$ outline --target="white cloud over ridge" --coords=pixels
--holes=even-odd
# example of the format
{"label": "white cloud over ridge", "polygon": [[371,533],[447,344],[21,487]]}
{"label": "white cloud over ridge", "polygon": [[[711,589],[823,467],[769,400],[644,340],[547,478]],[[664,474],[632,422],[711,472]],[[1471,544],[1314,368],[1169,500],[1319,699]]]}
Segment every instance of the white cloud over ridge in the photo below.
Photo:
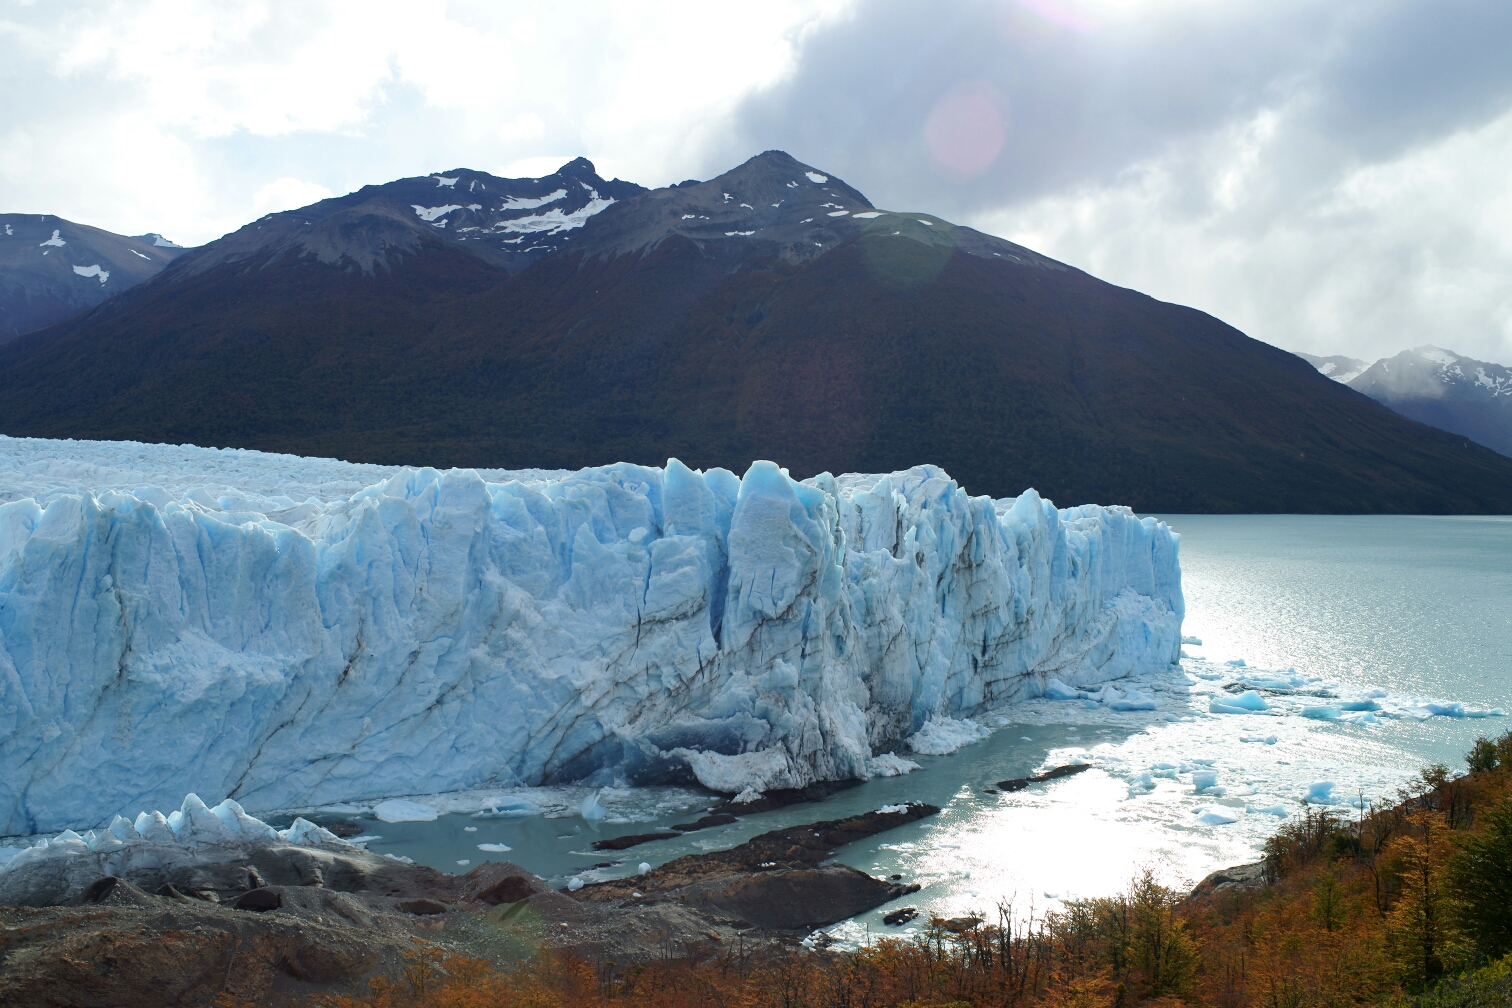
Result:
{"label": "white cloud over ridge", "polygon": [[0,117],[0,175],[9,209],[53,213],[122,232],[161,231],[189,244],[211,240],[256,216],[257,194],[280,179],[303,179],[332,192],[462,166],[491,170],[555,149],[592,156],[601,171],[657,185],[687,177],[688,151],[703,146],[750,88],[770,85],[793,65],[797,32],[829,16],[844,0],[790,0],[730,7],[680,3],[645,9],[601,0],[565,9],[539,0],[508,4],[430,0],[275,0],[237,5],[185,0],[123,4],[89,0],[75,4],[0,7],[0,44],[5,47],[8,108]]}
{"label": "white cloud over ridge", "polygon": [[1485,0],[1200,3],[1192,0],[965,0],[946,6],[899,0],[797,0],[743,5],[491,4],[481,0],[204,2],[200,0],[0,6],[7,108],[0,112],[0,209],[58,214],[125,233],[159,231],[187,244],[209,240],[262,214],[373,183],[460,167],[537,176],[582,153],[604,173],[654,186],[719,172],[766,148],[783,148],[856,186],[882,206],[931,211],[1022,242],[1106,279],[1205,310],[1280,347],[1373,357],[1427,341],[1512,364],[1512,189],[1501,166],[1512,162],[1511,8]]}

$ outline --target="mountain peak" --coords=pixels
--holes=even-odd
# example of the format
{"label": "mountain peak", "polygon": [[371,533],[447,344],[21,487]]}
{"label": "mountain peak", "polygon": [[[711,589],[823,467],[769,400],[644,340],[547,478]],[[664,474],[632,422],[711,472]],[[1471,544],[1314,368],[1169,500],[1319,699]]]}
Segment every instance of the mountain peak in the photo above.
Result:
{"label": "mountain peak", "polygon": [[591,177],[597,179],[598,175],[594,163],[582,155],[565,163],[557,170],[556,174],[570,178]]}
{"label": "mountain peak", "polygon": [[804,163],[782,150],[768,150],[707,182],[688,181],[640,195],[595,218],[571,246],[589,256],[614,256],[652,247],[671,237],[683,237],[731,270],[758,259],[776,259],[792,264],[807,262],[854,238],[865,236],[915,243],[1000,260],[1003,264],[1063,269],[1062,265],[1012,243],[958,226],[931,215],[878,210],[864,195],[834,175]]}
{"label": "mountain peak", "polygon": [[834,199],[847,206],[858,205],[864,210],[872,209],[873,205],[864,195],[837,177],[799,161],[783,150],[768,150],[749,159],[745,162],[712,180],[710,184],[719,183],[727,187],[746,190],[745,195],[755,195],[761,198],[771,197],[780,200],[791,198],[793,190],[811,186],[821,186]]}
{"label": "mountain peak", "polygon": [[1410,352],[1432,363],[1445,366],[1454,364],[1460,359],[1460,355],[1448,350],[1430,345],[1424,345],[1415,348]]}

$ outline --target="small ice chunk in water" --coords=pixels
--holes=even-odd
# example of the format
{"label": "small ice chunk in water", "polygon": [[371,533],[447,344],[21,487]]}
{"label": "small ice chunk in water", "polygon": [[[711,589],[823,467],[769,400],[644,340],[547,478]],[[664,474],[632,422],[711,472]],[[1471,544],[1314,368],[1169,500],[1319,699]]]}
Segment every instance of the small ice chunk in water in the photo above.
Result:
{"label": "small ice chunk in water", "polygon": [[1341,712],[1337,706],[1305,706],[1301,713],[1304,718],[1320,720],[1340,720]]}
{"label": "small ice chunk in water", "polygon": [[1237,822],[1241,816],[1236,811],[1224,806],[1204,806],[1194,810],[1197,820],[1201,824],[1210,826],[1231,824]]}
{"label": "small ice chunk in water", "polygon": [[1262,807],[1251,805],[1246,805],[1246,811],[1255,814],[1266,814],[1285,819],[1289,816],[1289,812],[1284,804],[1277,803],[1272,805]]}
{"label": "small ice chunk in water", "polygon": [[1079,695],[1077,691],[1057,679],[1053,678],[1047,681],[1045,688],[1045,698],[1059,700],[1070,700],[1077,699]]}
{"label": "small ice chunk in water", "polygon": [[501,843],[486,843],[477,845],[477,849],[482,851],[496,853],[512,851],[512,848]]}
{"label": "small ice chunk in water", "polygon": [[472,814],[471,818],[478,819],[501,818],[516,818],[525,817],[535,814],[535,808],[522,800],[499,799],[490,803],[488,807]]}
{"label": "small ice chunk in water", "polygon": [[438,818],[439,813],[436,809],[419,803],[397,799],[392,799],[379,803],[373,810],[373,814],[381,821],[390,823],[420,821],[433,821]]}
{"label": "small ice chunk in water", "polygon": [[471,832],[476,832],[479,828],[475,826],[468,826],[464,827],[464,831]]}
{"label": "small ice chunk in water", "polygon": [[1191,778],[1193,786],[1199,793],[1216,786],[1218,779],[1218,772],[1214,770],[1197,770],[1192,773]]}
{"label": "small ice chunk in water", "polygon": [[1241,658],[1242,659],[1235,659],[1227,661],[1223,664],[1233,667],[1247,667],[1245,660]]}
{"label": "small ice chunk in water", "polygon": [[1278,737],[1274,735],[1266,736],[1241,736],[1239,741],[1249,743],[1261,743],[1269,745],[1274,745],[1278,742]]}
{"label": "small ice chunk in water", "polygon": [[1109,709],[1120,712],[1143,711],[1152,711],[1157,709],[1158,702],[1153,695],[1136,690],[1130,690],[1123,698],[1108,703]]}
{"label": "small ice chunk in water", "polygon": [[1224,699],[1214,699],[1210,704],[1210,712],[1221,714],[1243,714],[1260,712],[1270,710],[1269,706],[1259,693],[1253,690],[1247,690],[1237,696]]}
{"label": "small ice chunk in water", "polygon": [[[902,775],[922,768],[918,763],[899,756],[894,753],[886,753],[871,758],[868,764],[869,771],[875,776],[886,777]],[[740,802],[742,798],[738,797],[733,801]]]}
{"label": "small ice chunk in water", "polygon": [[640,875],[648,874],[652,867],[646,862],[641,862],[638,866],[637,873]]}
{"label": "small ice chunk in water", "polygon": [[470,864],[470,859],[462,859],[455,862],[460,866],[465,866]]}
{"label": "small ice chunk in water", "polygon": [[1181,641],[1182,644],[1189,644],[1198,646],[1202,646],[1203,642],[1200,638],[1193,636],[1182,636]]}
{"label": "small ice chunk in water", "polygon": [[569,881],[568,886],[569,891],[576,891],[584,887],[584,882],[582,878],[574,875]]}
{"label": "small ice chunk in water", "polygon": [[608,814],[599,801],[599,792],[592,792],[584,799],[580,807],[580,813],[585,820],[594,821],[602,820]]}
{"label": "small ice chunk in water", "polygon": [[1310,783],[1302,800],[1310,804],[1334,804],[1336,799],[1331,795],[1336,783],[1327,781]]}
{"label": "small ice chunk in water", "polygon": [[957,719],[936,715],[929,719],[917,732],[905,739],[906,744],[915,752],[926,755],[944,755],[988,737],[992,731],[968,719]]}

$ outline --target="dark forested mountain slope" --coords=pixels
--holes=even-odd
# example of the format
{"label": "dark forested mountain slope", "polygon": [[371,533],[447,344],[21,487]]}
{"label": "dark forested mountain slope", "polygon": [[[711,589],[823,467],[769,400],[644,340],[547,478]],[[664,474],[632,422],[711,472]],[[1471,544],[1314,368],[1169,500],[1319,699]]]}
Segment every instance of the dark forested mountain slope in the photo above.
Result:
{"label": "dark forested mountain slope", "polygon": [[89,315],[0,348],[0,431],[10,434],[186,441],[408,464],[569,467],[621,460],[744,468],[753,458],[772,458],[802,477],[819,471],[884,471],[928,461],[942,465],[971,492],[1003,496],[1032,486],[1061,503],[1119,502],[1147,511],[1350,511],[1483,512],[1512,510],[1512,461],[1455,436],[1415,423],[1209,316],[1110,285],[1012,244],[924,214],[876,210],[858,191],[775,151],[715,179],[625,197],[600,207],[527,268],[515,270],[414,211],[415,198],[376,193],[328,211],[284,214],[272,242],[240,231]]}

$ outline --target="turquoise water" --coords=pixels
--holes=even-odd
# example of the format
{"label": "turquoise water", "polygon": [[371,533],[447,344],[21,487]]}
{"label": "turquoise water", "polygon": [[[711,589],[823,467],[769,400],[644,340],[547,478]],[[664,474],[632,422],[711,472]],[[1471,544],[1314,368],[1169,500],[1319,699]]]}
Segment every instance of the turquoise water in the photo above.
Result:
{"label": "turquoise water", "polygon": [[[612,854],[594,854],[588,845],[595,837],[644,832],[691,819],[712,797],[674,789],[620,789],[600,794],[611,820],[592,823],[572,813],[587,790],[553,789],[563,818],[473,819],[465,814],[444,815],[432,823],[372,824],[373,848],[459,872],[485,858],[510,859],[560,885],[576,875],[588,882],[633,873],[642,860],[654,866],[686,853],[726,847],[778,826],[839,817],[900,801],[919,800],[942,806],[942,814],[844,849],[837,859],[878,875],[899,874],[926,887],[903,902],[939,914],[988,911],[1007,901],[1019,912],[1051,910],[1067,898],[1112,892],[1146,864],[1174,884],[1191,883],[1215,868],[1255,859],[1258,846],[1320,780],[1335,783],[1339,814],[1352,814],[1346,800],[1383,801],[1431,761],[1458,766],[1475,735],[1512,730],[1509,718],[1397,717],[1366,725],[1314,720],[1297,715],[1313,694],[1351,696],[1374,687],[1398,707],[1424,699],[1512,710],[1512,517],[1163,516],[1180,534],[1187,617],[1184,633],[1203,642],[1187,645],[1182,668],[1150,674],[1137,684],[1160,698],[1159,712],[1118,714],[1072,702],[1037,701],[978,719],[995,729],[991,738],[947,756],[914,758],[922,768],[906,776],[874,780],[815,805],[803,805]],[[1210,703],[1242,688],[1235,676],[1273,669],[1319,680],[1293,696],[1272,696],[1274,710],[1253,716],[1211,714]],[[996,781],[1074,760],[1088,760],[1094,770],[1014,794],[989,794]],[[883,932],[882,909],[830,930],[848,941]],[[1217,770],[1223,793],[1198,792],[1191,770]],[[1236,821],[1210,826],[1197,816],[1215,809]],[[510,852],[480,852],[478,843],[505,843]]]}
{"label": "turquoise water", "polygon": [[[1187,649],[1221,662],[1235,657],[1263,667],[1292,667],[1349,684],[1377,683],[1396,692],[1446,697],[1480,706],[1512,708],[1512,517],[1370,516],[1181,516],[1160,516],[1182,535],[1181,556],[1187,611],[1184,633],[1202,638],[1205,647]],[[1391,741],[1427,762],[1440,761],[1457,767],[1472,738],[1483,730],[1512,728],[1437,718],[1427,722],[1395,725]]]}

